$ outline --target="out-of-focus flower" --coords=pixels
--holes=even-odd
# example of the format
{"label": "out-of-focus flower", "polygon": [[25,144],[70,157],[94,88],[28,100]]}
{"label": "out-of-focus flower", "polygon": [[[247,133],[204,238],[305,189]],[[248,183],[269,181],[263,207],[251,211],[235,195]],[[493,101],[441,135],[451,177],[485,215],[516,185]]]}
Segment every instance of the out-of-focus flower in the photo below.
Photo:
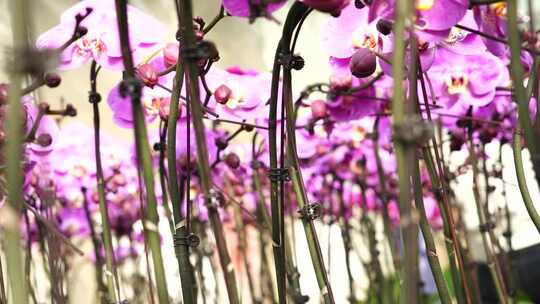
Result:
{"label": "out-of-focus flower", "polygon": [[[89,31],[69,46],[61,53],[59,69],[66,70],[77,68],[90,60],[94,60],[102,67],[114,70],[122,70],[123,66],[117,26],[116,10],[113,0],[85,0],[77,3],[62,14],[60,23],[38,37],[36,44],[38,48],[57,49],[69,40],[75,28],[77,14],[85,14],[88,7],[92,10],[89,16],[84,19],[80,24]],[[161,41],[167,32],[165,26],[157,20],[132,6],[128,6],[128,14],[130,22],[129,32],[131,47],[135,64],[140,63],[144,58],[158,49]]]}
{"label": "out-of-focus flower", "polygon": [[339,13],[340,15],[342,9],[346,7],[351,1],[349,0],[302,0],[302,2],[311,7],[317,10],[324,12],[329,13],[334,16],[339,16]]}
{"label": "out-of-focus flower", "polygon": [[286,0],[270,0],[272,1],[264,0],[222,0],[223,5],[228,14],[232,16],[245,17],[254,17],[265,16],[277,10],[286,4]]}

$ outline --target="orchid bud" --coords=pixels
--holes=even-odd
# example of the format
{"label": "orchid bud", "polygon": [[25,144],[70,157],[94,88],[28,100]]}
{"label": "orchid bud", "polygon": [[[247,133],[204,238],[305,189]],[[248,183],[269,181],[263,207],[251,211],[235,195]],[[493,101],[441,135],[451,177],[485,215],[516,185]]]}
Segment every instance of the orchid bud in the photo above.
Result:
{"label": "orchid bud", "polygon": [[67,104],[65,108],[64,112],[66,116],[75,117],[77,115],[77,111],[75,107],[71,104]]}
{"label": "orchid bud", "polygon": [[228,167],[232,169],[235,169],[239,168],[240,164],[240,159],[237,154],[233,153],[229,153],[225,158],[225,160],[224,160]]}
{"label": "orchid bud", "polygon": [[47,147],[51,145],[52,143],[52,138],[50,134],[42,133],[43,134],[39,134],[36,140],[36,142],[39,146],[43,147]]}
{"label": "orchid bud", "polygon": [[313,100],[311,104],[311,111],[313,118],[318,119],[323,118],[327,116],[327,112],[326,103],[322,100]]}
{"label": "orchid bud", "polygon": [[[170,112],[170,99],[168,98],[163,98],[159,104],[159,110],[158,108],[160,118],[163,120],[168,120],[168,119]],[[178,107],[179,115],[180,117],[181,111],[181,107]]]}
{"label": "orchid bud", "polygon": [[385,35],[385,36],[390,34],[392,30],[393,24],[391,21],[385,19],[381,19],[377,22],[376,27],[377,29],[381,34]]}
{"label": "orchid bud", "polygon": [[359,9],[361,9],[365,7],[365,5],[363,1],[361,0],[355,0],[355,4],[354,2],[356,8]]}
{"label": "orchid bud", "polygon": [[156,69],[150,64],[141,64],[137,69],[137,74],[141,81],[147,86],[151,88],[153,88],[158,82],[158,77]]}
{"label": "orchid bud", "polygon": [[217,148],[221,150],[223,150],[227,148],[228,144],[227,138],[223,137],[219,137],[215,139],[215,143]]}
{"label": "orchid bud", "polygon": [[322,12],[330,13],[332,16],[337,17],[340,15],[342,9],[343,9],[349,4],[350,0],[303,0],[302,2],[311,7]]}
{"label": "orchid bud", "polygon": [[223,105],[227,103],[230,98],[232,94],[232,93],[231,89],[227,86],[223,84],[222,83],[214,92],[215,101]]}
{"label": "orchid bud", "polygon": [[351,73],[358,78],[364,78],[370,76],[375,72],[377,65],[376,56],[369,49],[365,48],[360,48],[354,53],[352,57],[349,65]]}
{"label": "orchid bud", "polygon": [[54,88],[59,86],[61,82],[61,76],[56,73],[47,73],[44,78],[46,86],[50,88]]}
{"label": "orchid bud", "polygon": [[178,43],[167,43],[163,51],[164,62],[166,67],[170,67],[171,66],[176,65],[178,59],[179,49]]}
{"label": "orchid bud", "polygon": [[330,78],[330,86],[332,90],[336,91],[340,91],[349,89],[352,85],[352,76],[348,75],[336,74],[337,75],[332,75]]}

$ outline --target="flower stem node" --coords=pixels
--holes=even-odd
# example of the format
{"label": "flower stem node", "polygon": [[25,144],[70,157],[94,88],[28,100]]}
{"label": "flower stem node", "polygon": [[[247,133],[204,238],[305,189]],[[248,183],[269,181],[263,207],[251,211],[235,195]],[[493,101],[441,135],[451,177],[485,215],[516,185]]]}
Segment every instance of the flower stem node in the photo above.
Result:
{"label": "flower stem node", "polygon": [[188,234],[187,236],[183,236],[178,233],[176,233],[174,237],[174,247],[187,246],[193,248],[197,248],[200,244],[200,237],[193,233]]}
{"label": "flower stem node", "polygon": [[317,219],[321,217],[322,213],[322,208],[320,204],[318,203],[310,203],[306,205],[303,208],[298,211],[300,214],[302,219],[312,221]]}
{"label": "flower stem node", "polygon": [[402,123],[394,125],[394,139],[406,145],[413,146],[421,146],[423,145],[432,138],[434,134],[433,125],[424,121],[418,116],[408,116]]}
{"label": "flower stem node", "polygon": [[90,92],[89,93],[89,101],[91,104],[98,103],[102,100],[101,95],[97,92],[92,91]]}
{"label": "flower stem node", "polygon": [[121,82],[119,90],[122,97],[130,97],[133,99],[140,99],[141,95],[142,89],[141,81],[139,79],[135,78],[128,78],[126,79],[125,79]]}

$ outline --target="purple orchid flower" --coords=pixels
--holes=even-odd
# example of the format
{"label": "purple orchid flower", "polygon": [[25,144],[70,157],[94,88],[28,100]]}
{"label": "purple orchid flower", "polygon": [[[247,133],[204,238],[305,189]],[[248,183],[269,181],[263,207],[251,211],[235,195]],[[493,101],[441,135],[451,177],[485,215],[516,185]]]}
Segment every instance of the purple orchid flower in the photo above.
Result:
{"label": "purple orchid flower", "polygon": [[286,1],[284,0],[222,0],[223,6],[229,15],[233,16],[249,18],[250,17],[265,16],[279,9],[285,5]]}
{"label": "purple orchid flower", "polygon": [[[75,28],[77,14],[84,14],[91,8],[91,14],[81,22],[81,26],[85,27],[88,31],[85,35],[69,46],[60,54],[60,70],[68,70],[77,68],[90,60],[94,60],[102,67],[113,70],[122,70],[123,66],[119,41],[114,1],[110,0],[85,0],[78,3],[64,12],[61,17],[60,24],[47,31],[39,36],[36,43],[37,47],[41,49],[55,49],[60,47],[69,40]],[[157,20],[132,6],[128,6],[128,14],[130,21],[130,42],[135,64],[141,62],[145,57],[154,52],[159,48],[161,40],[167,32],[165,26]]]}
{"label": "purple orchid flower", "polygon": [[451,52],[445,49],[440,49],[435,62],[429,72],[429,76],[434,87],[436,102],[434,99],[432,102],[444,108],[448,114],[461,115],[468,111],[469,107],[479,107],[486,106],[494,100],[496,93],[498,87],[504,87],[508,84],[509,78],[508,72],[502,61],[496,57],[488,53],[481,55],[462,55]]}
{"label": "purple orchid flower", "polygon": [[[253,123],[268,117],[264,109],[270,96],[269,87],[270,89],[271,73],[260,73],[254,70],[248,70],[237,67],[232,67],[225,70],[216,68],[212,68],[206,76],[206,80],[209,88],[214,94],[209,104],[210,108],[215,108],[216,113],[222,118],[239,121],[244,120]],[[229,93],[221,100],[217,90],[221,87],[230,89]]]}

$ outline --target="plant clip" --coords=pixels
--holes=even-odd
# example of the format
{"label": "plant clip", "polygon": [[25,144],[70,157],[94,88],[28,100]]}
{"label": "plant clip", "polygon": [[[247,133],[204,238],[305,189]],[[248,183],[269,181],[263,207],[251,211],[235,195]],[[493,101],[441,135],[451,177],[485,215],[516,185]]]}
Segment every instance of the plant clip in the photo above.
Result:
{"label": "plant clip", "polygon": [[177,233],[174,235],[174,239],[173,243],[175,248],[182,246],[186,246],[188,247],[195,248],[199,246],[200,242],[200,237],[193,233],[189,233],[188,235],[184,236],[181,235]]}
{"label": "plant clip", "polygon": [[322,208],[320,204],[318,203],[309,203],[302,208],[298,211],[300,214],[302,219],[309,220],[311,221],[320,218],[322,213]]}
{"label": "plant clip", "polygon": [[299,55],[297,55],[289,53],[284,53],[286,54],[281,54],[279,61],[283,67],[289,70],[293,69],[296,70],[300,70],[305,66],[305,62],[303,58]]}
{"label": "plant clip", "polygon": [[289,171],[288,168],[270,168],[268,171],[267,175],[270,180],[274,182],[283,181],[290,181]]}
{"label": "plant clip", "polygon": [[210,209],[216,210],[221,206],[222,206],[225,199],[222,194],[214,189],[210,189],[208,196],[205,197],[207,202],[207,208]]}
{"label": "plant clip", "polygon": [[481,233],[485,233],[490,231],[491,230],[495,228],[495,223],[490,221],[491,222],[486,222],[485,224],[479,225],[479,230]]}

